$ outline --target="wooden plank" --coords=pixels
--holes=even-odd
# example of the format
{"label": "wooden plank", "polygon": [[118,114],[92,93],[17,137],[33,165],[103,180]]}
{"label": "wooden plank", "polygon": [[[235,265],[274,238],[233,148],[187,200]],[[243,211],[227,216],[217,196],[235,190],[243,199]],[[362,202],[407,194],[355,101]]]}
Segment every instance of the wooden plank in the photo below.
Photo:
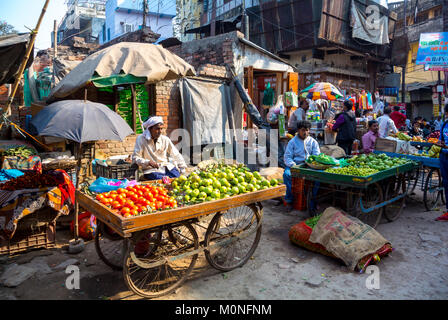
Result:
{"label": "wooden plank", "polygon": [[226,210],[237,207],[284,196],[286,189],[285,184],[270,188],[227,198],[198,204],[135,217],[125,219],[112,211],[107,207],[98,202],[91,197],[79,191],[76,192],[77,200],[82,207],[89,211],[123,237],[129,237],[131,233],[142,230],[168,224],[196,218],[213,213]]}

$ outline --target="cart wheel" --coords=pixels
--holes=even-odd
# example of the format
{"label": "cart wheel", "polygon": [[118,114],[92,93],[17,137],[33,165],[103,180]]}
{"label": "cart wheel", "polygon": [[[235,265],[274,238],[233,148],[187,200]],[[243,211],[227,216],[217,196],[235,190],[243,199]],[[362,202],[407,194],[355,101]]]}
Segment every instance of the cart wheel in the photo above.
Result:
{"label": "cart wheel", "polygon": [[444,195],[444,191],[441,177],[440,173],[438,169],[431,169],[428,174],[426,179],[424,191],[424,204],[427,211],[431,211],[437,208],[438,204],[444,204],[445,202]]}
{"label": "cart wheel", "polygon": [[103,262],[114,270],[121,270],[123,263],[123,239],[121,236],[114,232],[103,223],[97,219],[98,222],[97,227],[97,231],[95,237],[95,248],[99,257]]}
{"label": "cart wheel", "polygon": [[[386,186],[385,193],[385,201],[396,197],[400,195],[406,194],[406,189],[407,185],[405,176],[401,175],[398,177],[394,177],[389,180]],[[402,212],[404,208],[406,198],[405,196],[400,199],[384,207],[384,214],[386,218],[389,222],[395,221],[399,216]]]}
{"label": "cart wheel", "polygon": [[260,240],[262,228],[261,221],[262,213],[262,209],[254,205],[248,205],[230,209],[225,212],[215,214],[205,234],[205,256],[210,265],[216,269],[223,271],[229,271],[244,265],[253,254]]}
{"label": "cart wheel", "polygon": [[370,185],[363,191],[362,196],[357,198],[353,214],[356,218],[369,225],[373,228],[376,228],[379,223],[381,219],[382,213],[382,208],[378,208],[368,213],[363,213],[360,205],[362,201],[364,209],[368,209],[373,207],[383,202],[383,192],[381,187],[378,182]]}
{"label": "cart wheel", "polygon": [[414,192],[420,178],[421,173],[420,168],[416,168],[418,169],[411,171],[407,173],[408,185],[407,189],[408,191],[408,196],[409,196]]}
{"label": "cart wheel", "polygon": [[[146,230],[142,231],[131,240],[129,240],[129,248],[124,260],[123,273],[125,281],[129,289],[136,294],[146,298],[153,298],[168,294],[175,290],[185,281],[192,270],[198,257],[198,253],[193,253],[187,254],[193,249],[198,249],[199,243],[197,233],[190,223],[184,223],[174,227],[170,227],[175,236],[178,241],[177,246],[169,242],[163,245],[164,240],[169,239],[168,229]],[[151,254],[136,254],[136,245],[144,239],[154,239],[158,238],[157,242],[153,242],[157,249]]]}

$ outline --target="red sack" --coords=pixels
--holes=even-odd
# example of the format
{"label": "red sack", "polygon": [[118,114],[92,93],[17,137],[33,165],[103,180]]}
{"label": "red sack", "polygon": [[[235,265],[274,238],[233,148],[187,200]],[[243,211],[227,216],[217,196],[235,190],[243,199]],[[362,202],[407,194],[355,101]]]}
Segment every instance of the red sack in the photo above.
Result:
{"label": "red sack", "polygon": [[[85,240],[90,240],[94,239],[96,232],[97,229],[96,218],[94,215],[89,212],[84,212],[78,216],[78,228],[79,236]],[[70,225],[71,232],[73,233],[74,231],[74,221],[72,221]]]}

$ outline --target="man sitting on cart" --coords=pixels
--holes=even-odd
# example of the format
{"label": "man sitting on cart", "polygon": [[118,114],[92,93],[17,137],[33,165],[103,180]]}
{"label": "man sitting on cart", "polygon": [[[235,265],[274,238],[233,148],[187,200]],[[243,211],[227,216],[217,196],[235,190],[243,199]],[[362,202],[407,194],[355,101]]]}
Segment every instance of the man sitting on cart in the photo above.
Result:
{"label": "man sitting on cart", "polygon": [[[168,137],[162,134],[163,124],[163,118],[158,116],[149,118],[143,125],[145,131],[137,137],[132,158],[133,162],[143,169],[144,176],[145,180],[159,180],[166,176],[173,178],[179,177],[181,173],[185,172],[187,166],[183,157]],[[169,161],[169,156],[174,160],[174,164]]]}
{"label": "man sitting on cart", "polygon": [[292,179],[290,170],[291,166],[303,164],[307,158],[312,155],[320,155],[320,149],[317,141],[309,135],[311,124],[309,121],[298,121],[297,126],[297,135],[289,141],[284,156],[285,168],[283,176],[284,183],[286,186],[286,192],[285,201],[287,204],[287,211],[293,211],[293,206]]}

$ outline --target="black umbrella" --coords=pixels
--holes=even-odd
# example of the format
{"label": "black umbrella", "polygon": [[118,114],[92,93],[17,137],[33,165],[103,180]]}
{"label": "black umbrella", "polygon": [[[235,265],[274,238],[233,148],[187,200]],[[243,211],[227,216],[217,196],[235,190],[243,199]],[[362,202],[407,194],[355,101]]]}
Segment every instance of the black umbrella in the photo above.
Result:
{"label": "black umbrella", "polygon": [[60,137],[80,143],[89,141],[106,140],[125,140],[123,139],[134,132],[123,119],[123,118],[106,106],[102,104],[81,100],[64,100],[52,104],[44,108],[32,119],[31,123],[37,131],[38,135],[45,136]]}
{"label": "black umbrella", "polygon": [[[78,163],[76,173],[76,189],[78,189],[79,183],[79,173],[81,162],[82,143],[87,141],[108,140],[117,140],[122,141],[129,135],[133,133],[133,131],[123,118],[103,104],[82,100],[64,100],[52,104],[44,108],[32,119],[31,124],[35,128],[38,135],[43,136],[61,137],[79,143],[78,154],[76,155]],[[78,211],[79,207],[75,198],[75,240],[78,241]]]}

